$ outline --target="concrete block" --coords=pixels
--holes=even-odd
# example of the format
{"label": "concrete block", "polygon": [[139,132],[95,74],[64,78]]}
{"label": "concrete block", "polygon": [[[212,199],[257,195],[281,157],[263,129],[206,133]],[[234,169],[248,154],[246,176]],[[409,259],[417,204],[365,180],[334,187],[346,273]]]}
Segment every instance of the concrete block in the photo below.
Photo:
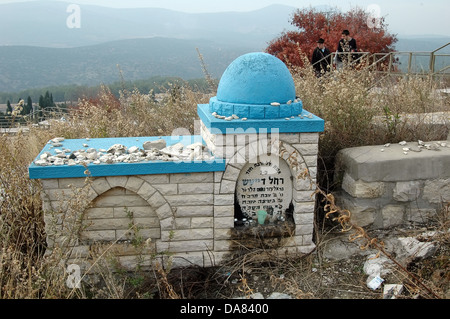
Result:
{"label": "concrete block", "polygon": [[406,209],[406,217],[408,221],[415,222],[420,224],[424,224],[428,223],[429,219],[435,216],[436,214],[436,210],[432,208],[420,208],[412,207]]}
{"label": "concrete block", "polygon": [[213,228],[213,218],[211,217],[192,217],[190,227],[193,228]]}
{"label": "concrete block", "polygon": [[137,194],[143,198],[144,200],[148,200],[156,191],[156,189],[146,182],[144,182],[141,186],[137,192]]}
{"label": "concrete block", "polygon": [[233,193],[234,195],[236,184],[236,182],[234,181],[229,181],[224,179],[219,185],[220,185],[220,194],[228,194]]}
{"label": "concrete block", "polygon": [[214,203],[212,203],[216,206],[233,205],[234,203],[234,192],[233,194],[215,195],[214,196]]}
{"label": "concrete block", "polygon": [[96,231],[85,231],[81,232],[80,236],[80,240],[92,242],[95,241],[115,241],[116,239],[116,234],[114,230],[98,230]]}
{"label": "concrete block", "polygon": [[206,172],[204,173],[186,173],[170,174],[170,183],[197,183],[210,182],[214,182],[214,173],[212,172]]}
{"label": "concrete block", "polygon": [[234,217],[215,217],[214,220],[214,229],[230,229],[234,227]]}
{"label": "concrete block", "polygon": [[157,190],[163,195],[174,195],[178,194],[178,185],[176,184],[156,184],[152,186]]}
{"label": "concrete block", "polygon": [[299,153],[303,156],[313,155],[317,155],[318,151],[318,144],[294,144],[293,147],[298,150]]}
{"label": "concrete block", "polygon": [[60,178],[59,180],[58,178],[59,187],[57,188],[63,188],[61,189],[74,187],[77,188],[81,188],[86,185],[86,179],[84,178]]}
{"label": "concrete block", "polygon": [[423,198],[427,200],[431,203],[437,203],[435,204],[441,203],[450,202],[450,178],[446,179],[442,179],[434,179],[425,181],[423,192]]}
{"label": "concrete block", "polygon": [[214,183],[180,183],[182,184],[178,184],[178,194],[182,195],[185,194],[212,194],[214,187]]}
{"label": "concrete block", "polygon": [[106,207],[102,208],[98,207],[92,207],[87,210],[84,216],[85,219],[97,219],[114,218],[114,209],[111,207]]}
{"label": "concrete block", "polygon": [[59,188],[59,183],[58,179],[40,179],[41,183],[44,190],[47,189],[55,189]]}
{"label": "concrete block", "polygon": [[108,196],[100,195],[95,201],[96,208],[97,207],[126,207],[143,206],[147,206],[148,204],[143,198],[137,195],[133,196],[134,195],[111,196]]}
{"label": "concrete block", "polygon": [[[160,207],[166,203],[166,199],[158,192],[155,192],[148,200],[149,203],[151,203],[152,207]],[[177,195],[172,195],[175,196]]]}
{"label": "concrete block", "polygon": [[165,196],[166,200],[168,201],[171,206],[190,206],[188,205],[198,206],[209,205],[213,203],[213,199],[214,195],[212,194],[187,194],[183,195],[169,195]]}
{"label": "concrete block", "polygon": [[143,179],[147,182],[153,185],[156,184],[168,184],[169,182],[169,174],[153,174],[149,175],[138,175],[136,176]]}
{"label": "concrete block", "polygon": [[300,141],[300,134],[298,133],[280,133],[279,135],[279,139],[282,141],[286,143],[293,144],[298,144]]}
{"label": "concrete block", "polygon": [[[375,146],[365,146],[345,149],[340,151],[338,155],[338,161],[345,167],[348,174],[355,180],[360,179],[367,182],[392,181],[404,181],[423,180],[440,178],[445,179],[450,177],[450,148],[441,146],[440,151],[426,150],[419,152],[409,152],[405,155],[403,149],[405,147],[417,147],[417,142],[411,142],[405,145],[391,144],[388,148],[381,145]],[[429,142],[426,144],[432,144],[435,142]],[[379,151],[383,148],[384,152]]]}
{"label": "concrete block", "polygon": [[191,218],[185,217],[181,217],[183,218],[175,218],[175,223],[176,229],[190,229],[191,227]]}
{"label": "concrete block", "polygon": [[105,178],[107,179],[107,181],[111,187],[111,188],[118,187],[122,187],[124,188],[127,182],[128,178],[127,176],[109,176]]}
{"label": "concrete block", "polygon": [[175,215],[178,217],[204,217],[213,216],[214,212],[214,207],[211,203],[211,205],[197,206],[177,206]]}
{"label": "concrete block", "polygon": [[134,176],[130,176],[125,186],[125,188],[134,192],[138,192],[141,186],[144,182],[142,179]]}
{"label": "concrete block", "polygon": [[96,178],[93,180],[91,185],[92,187],[98,195],[100,195],[112,188],[111,187],[107,181],[105,177],[99,177],[101,178]]}
{"label": "concrete block", "polygon": [[296,225],[312,225],[314,221],[314,214],[310,213],[295,213],[294,216],[294,221]]}
{"label": "concrete block", "polygon": [[382,182],[365,182],[361,180],[356,181],[348,174],[345,172],[341,188],[342,187],[347,193],[356,198],[376,198],[380,197],[384,194],[385,190],[385,184]]}
{"label": "concrete block", "polygon": [[403,202],[408,202],[417,200],[419,198],[422,186],[422,183],[419,181],[408,181],[406,182],[397,182],[394,188],[393,193],[393,197],[396,201]]}
{"label": "concrete block", "polygon": [[294,201],[294,213],[298,214],[313,213],[314,213],[315,207],[315,203],[314,201],[304,202],[298,202]]}
{"label": "concrete block", "polygon": [[319,140],[319,133],[300,133],[300,143],[303,144],[318,144]]}
{"label": "concrete block", "polygon": [[168,203],[165,203],[157,209],[156,208],[156,213],[159,218],[162,219],[171,218],[173,217],[173,213],[172,209]]}
{"label": "concrete block", "polygon": [[383,207],[381,211],[383,223],[382,227],[386,228],[403,224],[405,221],[404,215],[405,211],[405,207],[401,205],[388,205],[384,207]]}
{"label": "concrete block", "polygon": [[220,217],[233,217],[234,215],[234,205],[217,206],[217,205],[213,207],[214,209],[214,216],[215,218]]}

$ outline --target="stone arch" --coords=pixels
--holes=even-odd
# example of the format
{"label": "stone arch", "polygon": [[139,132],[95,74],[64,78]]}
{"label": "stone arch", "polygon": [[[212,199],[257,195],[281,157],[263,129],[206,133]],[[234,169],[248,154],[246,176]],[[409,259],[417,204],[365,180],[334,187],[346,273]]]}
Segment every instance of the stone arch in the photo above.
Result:
{"label": "stone arch", "polygon": [[[293,216],[296,227],[295,232],[297,233],[298,229],[306,224],[308,228],[312,228],[312,222],[314,214],[314,207],[315,199],[310,197],[314,192],[314,187],[310,172],[310,168],[299,150],[287,142],[269,138],[253,141],[248,143],[236,150],[234,154],[227,163],[220,185],[220,193],[230,195],[230,200],[234,201],[235,187],[240,173],[245,164],[253,160],[259,154],[261,154],[261,148],[272,155],[277,156],[284,160],[288,165],[292,178],[292,193]],[[307,244],[308,240],[303,240],[301,235],[294,236],[300,241],[300,245]],[[229,218],[231,225],[234,216]]]}
{"label": "stone arch", "polygon": [[[164,241],[164,238],[170,238],[169,234],[175,224],[175,217],[171,207],[162,194],[152,186],[149,182],[142,178],[137,176],[109,176],[95,178],[92,183],[92,187],[97,196],[91,200],[93,202],[102,196],[116,189],[120,194],[120,189],[127,191],[132,194],[136,194],[136,199],[139,200],[139,199],[149,207],[150,211],[153,211],[158,219],[160,231],[158,238],[158,240]],[[110,231],[108,239],[111,239],[112,235]],[[114,192],[109,195],[115,196]],[[114,227],[114,221],[111,226]]]}
{"label": "stone arch", "polygon": [[255,160],[256,156],[260,154],[258,150],[262,146],[266,151],[270,150],[270,154],[278,156],[286,161],[290,169],[291,175],[293,176],[294,188],[298,190],[306,190],[311,189],[311,183],[307,176],[309,173],[310,169],[302,155],[298,150],[288,143],[278,140],[265,139],[261,140],[250,142],[236,150],[234,154],[227,163],[220,187],[221,193],[225,190],[229,192],[231,189],[231,185],[234,181],[234,186],[238,178],[239,172],[236,173],[236,170],[241,170],[245,164]]}

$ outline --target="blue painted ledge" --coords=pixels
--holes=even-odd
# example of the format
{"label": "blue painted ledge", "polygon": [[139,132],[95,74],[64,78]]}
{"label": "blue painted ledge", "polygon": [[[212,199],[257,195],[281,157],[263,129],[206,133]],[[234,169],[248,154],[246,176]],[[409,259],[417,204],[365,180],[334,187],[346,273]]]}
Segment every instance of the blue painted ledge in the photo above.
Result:
{"label": "blue painted ledge", "polygon": [[[208,161],[147,161],[136,163],[90,164],[86,166],[92,177],[110,176],[123,176],[136,175],[159,174],[182,173],[225,171],[225,161],[221,158]],[[150,137],[127,137],[115,138],[77,139],[70,139],[62,141],[62,147],[74,151],[91,148],[100,149],[107,149],[115,144],[121,144],[127,147],[136,146],[142,149],[144,142],[165,139],[168,146],[181,142],[185,146],[198,142],[205,144],[201,136],[195,135],[193,136],[172,136]],[[35,166],[34,161],[29,167],[29,175],[30,179],[78,178],[85,177],[86,168],[81,165],[67,166],[69,165],[57,166]],[[47,144],[36,158],[35,160],[39,159],[41,154],[45,152],[49,152],[54,155],[56,154],[51,144]],[[82,145],[87,143],[88,147]]]}
{"label": "blue painted ledge", "polygon": [[236,134],[240,132],[245,134],[249,130],[256,130],[257,132],[261,130],[266,130],[269,132],[276,130],[280,133],[292,133],[323,132],[324,128],[324,120],[303,109],[302,112],[302,117],[296,116],[287,120],[286,118],[270,119],[249,119],[245,120],[239,119],[228,121],[224,119],[219,119],[212,115],[209,108],[209,104],[199,104],[197,108],[199,117],[208,128],[216,134],[223,134],[230,133],[235,130]]}

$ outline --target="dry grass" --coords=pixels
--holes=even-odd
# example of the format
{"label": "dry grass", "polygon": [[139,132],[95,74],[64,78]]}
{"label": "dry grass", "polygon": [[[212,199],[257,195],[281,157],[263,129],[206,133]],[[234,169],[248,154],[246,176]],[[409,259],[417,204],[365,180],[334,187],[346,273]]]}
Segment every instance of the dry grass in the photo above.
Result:
{"label": "dry grass", "polygon": [[[151,95],[136,91],[122,93],[120,97],[114,97],[106,86],[96,99],[80,101],[79,108],[67,116],[65,122],[54,122],[49,130],[31,127],[28,135],[0,136],[0,298],[201,298],[227,298],[236,294],[244,295],[270,288],[286,292],[298,298],[328,298],[333,296],[334,279],[323,280],[325,272],[333,267],[311,256],[300,259],[287,259],[256,251],[240,256],[219,267],[170,270],[157,268],[145,273],[137,269],[132,273],[115,270],[116,275],[112,275],[113,256],[101,255],[97,257],[101,284],[86,285],[82,290],[69,289],[65,282],[67,275],[59,264],[60,257],[67,253],[67,247],[62,247],[51,256],[44,257],[46,241],[40,182],[28,179],[28,166],[49,139],[59,136],[67,138],[170,135],[175,131],[193,134],[197,103],[208,103],[209,96],[195,92],[189,88],[173,85],[163,101],[155,102]],[[293,70],[297,93],[303,101],[305,109],[323,118],[326,123],[325,132],[321,135],[319,149],[319,187],[325,191],[331,190],[335,154],[341,149],[347,147],[420,139],[425,140],[444,139],[449,131],[436,131],[425,124],[425,117],[418,116],[419,121],[412,122],[404,114],[449,111],[449,99],[435,93],[441,84],[426,78],[411,77],[394,80],[385,79],[380,81],[375,75],[364,71],[346,70],[316,79],[311,68]],[[361,275],[342,273],[335,276],[350,290],[355,291],[354,297],[364,293],[369,297],[378,298],[378,294],[370,294],[361,282],[362,270],[352,269]],[[68,210],[77,211],[79,201],[75,197]],[[317,247],[320,255],[320,241],[322,234],[317,234]],[[374,121],[377,115],[382,119],[378,122]],[[261,261],[262,253],[268,257]],[[424,276],[424,269],[418,276]]]}

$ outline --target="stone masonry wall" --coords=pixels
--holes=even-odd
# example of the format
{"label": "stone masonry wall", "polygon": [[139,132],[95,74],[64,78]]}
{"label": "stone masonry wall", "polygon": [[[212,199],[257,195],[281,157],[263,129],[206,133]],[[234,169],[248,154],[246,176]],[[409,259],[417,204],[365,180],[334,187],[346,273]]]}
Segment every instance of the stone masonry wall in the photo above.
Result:
{"label": "stone masonry wall", "polygon": [[[293,197],[295,232],[292,236],[284,241],[281,250],[288,252],[310,253],[315,247],[313,240],[315,198],[314,194],[317,169],[317,158],[319,133],[281,133],[267,134],[239,132],[239,133],[228,132],[224,134],[212,132],[202,123],[201,128],[201,134],[208,147],[215,155],[223,157],[227,163],[220,187],[218,196],[230,203],[234,203],[234,194],[237,178],[245,164],[254,160],[258,155],[270,153],[275,155],[286,161],[290,168],[293,182]],[[221,211],[222,208],[215,206],[215,211]],[[228,220],[227,224],[232,221]]]}
{"label": "stone masonry wall", "polygon": [[[249,151],[262,141],[255,136],[249,136],[245,145],[235,144],[235,151],[227,160],[226,171],[125,176],[91,177],[88,182],[83,178],[64,178],[42,179],[43,190],[42,197],[44,208],[48,247],[47,255],[58,247],[70,247],[67,264],[75,263],[89,269],[100,254],[106,251],[113,254],[120,264],[129,270],[139,265],[146,268],[157,259],[167,261],[170,255],[175,266],[199,265],[206,266],[219,263],[232,252],[233,242],[231,235],[234,224],[235,194],[236,182],[245,162],[237,159],[249,157]],[[293,179],[293,196],[295,233],[283,240],[280,251],[307,253],[314,249],[313,236],[315,200],[313,183],[316,174],[318,133],[289,133],[278,135],[280,143],[272,151],[289,164]],[[146,247],[138,249],[133,243],[138,239],[144,242]],[[309,176],[303,174],[306,168]],[[233,135],[232,140],[239,138]]]}
{"label": "stone masonry wall", "polygon": [[450,149],[447,142],[435,142],[422,143],[423,147],[417,142],[413,142],[384,146],[366,146],[342,150],[338,156],[338,171],[343,172],[342,179],[342,189],[337,195],[337,202],[341,208],[349,209],[352,213],[352,220],[360,226],[370,226],[376,228],[385,228],[412,223],[424,224],[435,218],[445,204],[450,202]]}

